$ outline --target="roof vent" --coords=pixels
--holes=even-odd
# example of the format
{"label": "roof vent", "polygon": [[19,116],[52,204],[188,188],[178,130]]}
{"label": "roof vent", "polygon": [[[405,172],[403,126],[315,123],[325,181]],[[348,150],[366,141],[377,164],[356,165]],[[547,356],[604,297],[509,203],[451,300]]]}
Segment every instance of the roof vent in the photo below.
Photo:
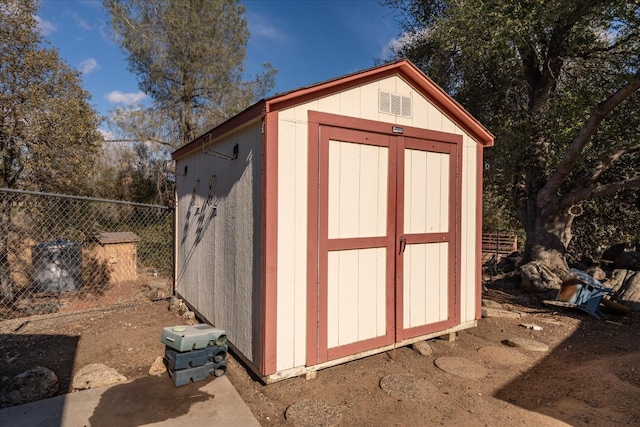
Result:
{"label": "roof vent", "polygon": [[379,111],[382,113],[405,117],[412,117],[412,97],[381,91],[379,93]]}

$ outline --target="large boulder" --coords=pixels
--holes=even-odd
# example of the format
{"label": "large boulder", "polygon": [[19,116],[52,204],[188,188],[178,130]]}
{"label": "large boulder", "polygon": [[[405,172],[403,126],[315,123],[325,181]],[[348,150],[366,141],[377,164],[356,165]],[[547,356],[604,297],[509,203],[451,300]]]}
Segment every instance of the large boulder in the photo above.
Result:
{"label": "large boulder", "polygon": [[550,290],[559,290],[563,281],[550,267],[543,263],[538,261],[533,261],[520,267],[521,281],[521,286],[523,290],[533,292],[546,292]]}
{"label": "large boulder", "polygon": [[499,260],[496,266],[497,270],[505,273],[509,273],[517,270],[518,266],[522,263],[523,257],[520,252],[513,252],[505,257],[504,257]]}
{"label": "large boulder", "polygon": [[611,288],[616,292],[618,300],[633,310],[640,310],[640,272],[638,271],[625,269],[617,269],[612,272],[611,277],[604,285]]}
{"label": "large boulder", "polygon": [[36,401],[54,396],[58,392],[59,386],[59,381],[55,373],[46,367],[38,366],[34,368],[15,376],[0,394],[0,407],[8,407]]}
{"label": "large boulder", "polygon": [[634,273],[624,269],[616,269],[611,272],[610,278],[605,282],[603,282],[604,285],[612,289],[616,292],[618,292],[626,281],[628,273]]}
{"label": "large boulder", "polygon": [[623,285],[623,287],[618,295],[619,299],[632,309],[636,310],[640,309],[640,272],[636,271]]}
{"label": "large boulder", "polygon": [[604,261],[615,262],[616,258],[617,258],[633,246],[629,243],[620,243],[612,246],[608,248],[602,253],[601,258]]}
{"label": "large boulder", "polygon": [[640,270],[640,253],[633,251],[628,251],[622,253],[615,258],[614,263],[614,269],[624,269],[638,271]]}
{"label": "large boulder", "polygon": [[122,382],[127,381],[127,378],[119,373],[114,369],[102,364],[97,363],[87,365],[80,369],[76,374],[73,379],[72,385],[74,390],[81,390],[102,387]]}

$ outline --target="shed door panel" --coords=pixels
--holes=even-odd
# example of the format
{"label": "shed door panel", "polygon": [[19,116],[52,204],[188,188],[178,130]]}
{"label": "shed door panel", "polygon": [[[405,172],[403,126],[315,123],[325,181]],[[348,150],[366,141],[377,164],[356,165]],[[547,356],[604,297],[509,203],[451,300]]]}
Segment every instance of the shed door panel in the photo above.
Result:
{"label": "shed door panel", "polygon": [[395,192],[390,190],[391,185],[395,187],[395,174],[390,174],[391,162],[396,157],[390,153],[390,136],[322,126],[321,135],[320,196],[321,218],[326,217],[320,224],[321,265],[326,266],[326,280],[321,281],[322,293],[326,293],[326,303],[320,304],[326,316],[326,341],[321,343],[324,359],[332,359],[393,342],[394,336],[394,310],[392,304],[394,289],[394,239],[395,215],[391,210],[395,200]]}
{"label": "shed door panel", "polygon": [[454,261],[455,257],[455,207],[457,146],[453,144],[408,138],[400,140],[400,148],[403,152],[399,157],[399,175],[398,205],[402,207],[397,215],[397,231],[400,246],[396,263],[398,295],[397,339],[401,340],[443,329],[454,325],[455,283]]}
{"label": "shed door panel", "polygon": [[328,297],[327,344],[328,348],[334,348],[386,335],[387,320],[386,315],[386,262],[387,254],[385,248],[368,248],[366,249],[330,251],[328,257]]}

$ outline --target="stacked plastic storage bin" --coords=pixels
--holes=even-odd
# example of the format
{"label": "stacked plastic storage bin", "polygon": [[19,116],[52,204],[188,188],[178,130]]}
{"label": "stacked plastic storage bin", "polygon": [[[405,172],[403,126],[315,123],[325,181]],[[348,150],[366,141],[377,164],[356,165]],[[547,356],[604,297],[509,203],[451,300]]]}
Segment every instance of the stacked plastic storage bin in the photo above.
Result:
{"label": "stacked plastic storage bin", "polygon": [[226,331],[206,324],[197,324],[199,325],[164,327],[162,333],[162,342],[166,345],[164,359],[169,374],[175,386],[179,386],[203,380],[210,376],[220,377],[226,373],[228,348]]}

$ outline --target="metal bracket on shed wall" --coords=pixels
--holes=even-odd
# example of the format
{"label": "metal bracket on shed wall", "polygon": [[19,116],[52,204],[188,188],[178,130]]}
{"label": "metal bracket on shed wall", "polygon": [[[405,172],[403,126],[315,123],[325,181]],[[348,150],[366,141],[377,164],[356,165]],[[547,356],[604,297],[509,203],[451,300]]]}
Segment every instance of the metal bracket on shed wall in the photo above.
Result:
{"label": "metal bracket on shed wall", "polygon": [[202,152],[205,154],[214,156],[228,160],[234,161],[238,158],[239,147],[237,142],[233,148],[233,153],[234,154],[230,155],[213,150],[207,150],[204,146],[211,140],[211,136],[209,133],[207,136],[208,139],[203,139],[202,146]]}
{"label": "metal bracket on shed wall", "polygon": [[187,176],[187,172],[188,168],[186,164],[184,168],[184,173],[180,173],[176,171],[176,167],[175,169],[176,164],[175,160],[164,160],[163,163],[163,172],[177,176]]}

